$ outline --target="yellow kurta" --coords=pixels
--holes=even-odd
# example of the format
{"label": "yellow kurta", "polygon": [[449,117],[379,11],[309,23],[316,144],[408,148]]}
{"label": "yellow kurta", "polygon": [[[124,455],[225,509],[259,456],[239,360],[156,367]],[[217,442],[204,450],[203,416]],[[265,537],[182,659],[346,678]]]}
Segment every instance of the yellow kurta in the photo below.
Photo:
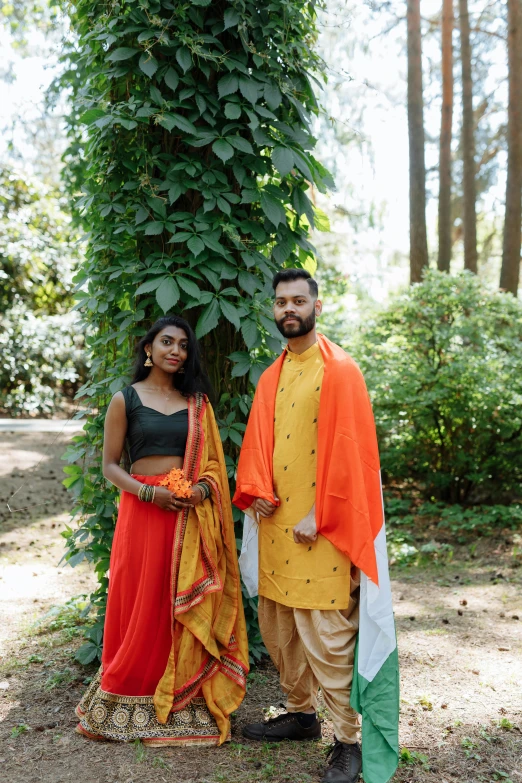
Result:
{"label": "yellow kurta", "polygon": [[314,507],[317,458],[317,425],[324,364],[318,342],[302,354],[298,355],[288,351],[281,370],[275,407],[273,468],[275,493],[282,503],[272,517],[261,520],[259,540],[259,594],[287,606],[308,609],[347,609],[349,605],[350,581],[350,560],[321,535],[311,544],[295,544],[292,530]]}

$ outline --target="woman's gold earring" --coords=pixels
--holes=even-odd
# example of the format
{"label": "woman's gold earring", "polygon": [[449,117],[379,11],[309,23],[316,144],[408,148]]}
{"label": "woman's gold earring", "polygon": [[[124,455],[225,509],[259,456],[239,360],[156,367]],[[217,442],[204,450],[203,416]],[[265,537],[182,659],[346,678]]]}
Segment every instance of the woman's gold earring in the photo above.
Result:
{"label": "woman's gold earring", "polygon": [[185,369],[183,365],[179,370],[178,373],[179,374],[183,374],[185,373]]}
{"label": "woman's gold earring", "polygon": [[145,367],[152,367],[153,365],[153,363],[151,357],[152,355],[150,351],[147,351],[146,354],[147,354],[147,358],[144,364]]}

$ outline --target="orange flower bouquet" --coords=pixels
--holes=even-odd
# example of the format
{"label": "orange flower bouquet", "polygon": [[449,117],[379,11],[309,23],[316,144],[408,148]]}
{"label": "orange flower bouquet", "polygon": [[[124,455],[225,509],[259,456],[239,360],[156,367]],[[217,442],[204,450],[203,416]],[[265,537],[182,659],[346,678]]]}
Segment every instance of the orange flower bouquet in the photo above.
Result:
{"label": "orange flower bouquet", "polygon": [[192,484],[186,480],[182,469],[176,468],[172,468],[159,483],[159,486],[166,486],[177,498],[190,498],[192,495]]}

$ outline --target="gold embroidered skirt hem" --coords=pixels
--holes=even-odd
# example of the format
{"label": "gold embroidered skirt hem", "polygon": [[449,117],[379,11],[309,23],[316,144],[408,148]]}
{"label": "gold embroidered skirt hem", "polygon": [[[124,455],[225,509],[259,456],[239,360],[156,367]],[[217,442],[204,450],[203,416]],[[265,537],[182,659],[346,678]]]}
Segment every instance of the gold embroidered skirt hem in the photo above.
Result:
{"label": "gold embroidered skirt hem", "polygon": [[[180,710],[170,712],[165,723],[160,723],[157,718],[152,696],[126,696],[109,693],[102,690],[99,683],[100,679],[98,674],[75,710],[80,722],[75,731],[93,740],[131,742],[137,739],[150,746],[183,745],[213,746],[220,744],[220,733],[215,720],[202,697],[195,697]],[[231,739],[229,730],[227,740]]]}

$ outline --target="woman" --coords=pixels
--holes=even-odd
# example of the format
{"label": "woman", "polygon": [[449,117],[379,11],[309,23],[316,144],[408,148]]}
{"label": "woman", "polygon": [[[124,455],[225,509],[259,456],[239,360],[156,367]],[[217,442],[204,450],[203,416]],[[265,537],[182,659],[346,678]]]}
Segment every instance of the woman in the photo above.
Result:
{"label": "woman", "polygon": [[[208,384],[201,368],[196,338],[187,321],[173,315],[159,319],[140,342],[133,384],[114,395],[106,415],[103,458],[103,475],[122,491],[110,563],[110,577],[102,665],[76,711],[80,719],[77,730],[90,738],[128,741],[138,739],[150,745],[181,744],[215,745],[230,738],[230,716],[244,698],[248,665],[248,652],[228,483],[221,442],[214,415],[205,393]],[[191,497],[178,497],[160,483],[172,468],[182,468],[186,479],[192,483]],[[126,441],[132,466],[130,475],[119,466]]]}

